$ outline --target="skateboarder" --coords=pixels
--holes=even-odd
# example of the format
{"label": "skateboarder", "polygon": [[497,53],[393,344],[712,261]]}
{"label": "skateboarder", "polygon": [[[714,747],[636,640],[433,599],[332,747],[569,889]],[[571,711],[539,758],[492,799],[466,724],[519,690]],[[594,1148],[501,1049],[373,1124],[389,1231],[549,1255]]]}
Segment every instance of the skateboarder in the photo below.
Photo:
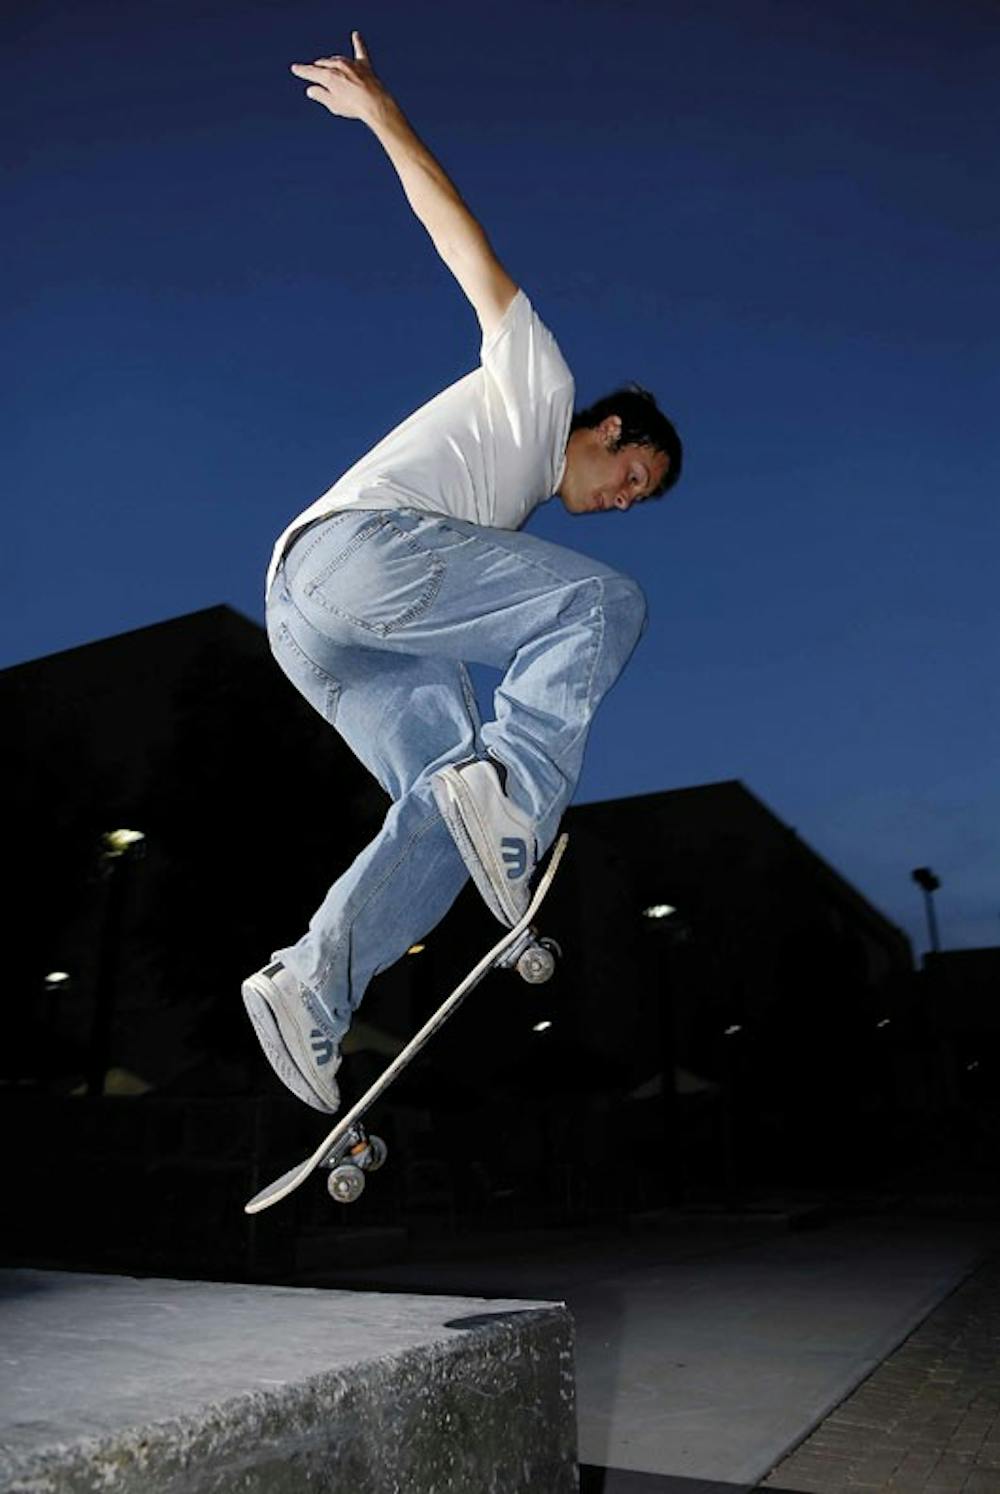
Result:
{"label": "skateboarder", "polygon": [[[361,121],[373,132],[396,170],[411,207],[474,308],[482,329],[481,365],[407,417],[287,527],[275,545],[266,583],[267,637],[279,666],[374,775],[393,801],[380,832],[330,889],[303,936],[242,983],[244,1002],[269,1062],[289,1089],[319,1111],[337,1110],[340,1045],[369,981],[438,924],[470,875],[499,921],[510,927],[527,908],[532,870],[553,841],[578,779],[590,720],[630,656],[645,626],[645,599],[636,583],[598,562],[520,531],[533,509],[555,494],[572,515],[620,510],[665,493],[680,476],[682,449],[676,432],[651,395],[633,384],[574,414],[574,380],[549,329],[495,257],[484,230],[376,75],[361,35],[353,32],[353,57],[330,56],[290,70],[311,85],[305,94],[337,117]],[[467,668],[473,661],[501,669],[492,722],[481,722]]]}

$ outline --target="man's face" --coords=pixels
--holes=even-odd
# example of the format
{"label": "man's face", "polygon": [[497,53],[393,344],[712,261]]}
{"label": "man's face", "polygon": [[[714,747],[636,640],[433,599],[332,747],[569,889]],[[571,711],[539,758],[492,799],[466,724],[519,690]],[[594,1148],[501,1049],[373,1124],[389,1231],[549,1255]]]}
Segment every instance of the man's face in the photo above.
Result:
{"label": "man's face", "polygon": [[575,514],[602,512],[612,508],[626,510],[634,503],[640,501],[656,488],[668,470],[669,460],[665,454],[647,446],[627,445],[616,452],[610,449],[621,434],[621,419],[612,414],[593,429],[580,428],[571,434],[567,447],[566,465],[558,494],[568,512]]}

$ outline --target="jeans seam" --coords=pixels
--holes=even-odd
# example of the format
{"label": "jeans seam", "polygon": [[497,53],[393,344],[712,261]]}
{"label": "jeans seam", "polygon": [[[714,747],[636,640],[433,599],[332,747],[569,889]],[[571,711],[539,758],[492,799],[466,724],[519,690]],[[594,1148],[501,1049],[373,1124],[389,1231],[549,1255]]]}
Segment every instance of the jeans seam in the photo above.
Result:
{"label": "jeans seam", "polygon": [[309,657],[292,635],[286,623],[278,622],[278,642],[284,642],[295,656],[300,659],[326,688],[336,694],[340,693],[341,686],[338,680]]}
{"label": "jeans seam", "polygon": [[473,729],[473,738],[476,739],[478,731],[481,726],[479,705],[475,695],[468,669],[464,662],[460,662],[460,685],[463,698],[470,723]]}
{"label": "jeans seam", "polygon": [[[392,864],[385,872],[382,878],[359,907],[325,959],[318,976],[320,986],[326,985],[336,956],[358,919],[368,908],[390,879],[397,871],[414,846],[441,818],[439,814],[432,814],[419,824],[404,844]],[[350,1004],[351,993],[348,989],[348,1001],[352,1014],[357,1007]]]}
{"label": "jeans seam", "polygon": [[[586,718],[576,734],[570,741],[560,748],[560,756],[569,755],[580,738],[590,727],[592,714],[593,684],[596,673],[597,664],[604,642],[606,627],[606,619],[604,607],[598,604],[597,609],[599,629],[594,635],[591,664],[587,682],[585,709]],[[588,582],[596,584],[602,600],[606,584],[601,577],[590,577]]]}
{"label": "jeans seam", "polygon": [[[301,554],[296,554],[296,575],[316,548],[323,543],[330,531],[326,525],[326,521],[338,518],[346,518],[354,512],[346,508],[343,512],[334,510],[332,514],[328,514],[309,525],[309,530],[314,526],[316,531]],[[354,536],[353,540],[339,555],[338,559],[342,559],[359,545],[368,539],[369,532],[373,532],[380,524],[380,520],[371,513],[371,509],[364,509],[372,519],[371,523],[363,524]],[[284,555],[282,564],[305,537],[307,530],[303,530],[302,535],[297,535]],[[323,524],[323,532],[319,533],[321,524]]]}
{"label": "jeans seam", "polygon": [[[360,548],[376,533],[384,526],[385,520],[377,515],[371,517],[356,530],[352,538],[326,565],[313,580],[312,585],[316,586]],[[325,534],[317,534],[309,548],[303,554],[298,565],[299,571],[312,552],[327,538]]]}
{"label": "jeans seam", "polygon": [[605,584],[602,578],[593,578],[597,581],[600,595],[597,610],[599,622],[599,636],[595,640],[595,645],[592,651],[592,661],[587,685],[586,704],[586,720],[576,735],[563,751],[567,753],[571,752],[582,734],[588,729],[593,712],[592,706],[593,698],[593,686],[596,673],[597,663],[603,648],[606,628],[606,613],[603,604],[605,592]]}

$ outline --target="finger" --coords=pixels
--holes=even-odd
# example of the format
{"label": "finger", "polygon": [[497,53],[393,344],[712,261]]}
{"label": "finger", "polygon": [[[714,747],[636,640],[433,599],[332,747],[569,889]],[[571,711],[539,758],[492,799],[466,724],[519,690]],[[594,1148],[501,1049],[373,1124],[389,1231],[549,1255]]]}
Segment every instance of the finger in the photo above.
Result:
{"label": "finger", "polygon": [[328,66],[318,66],[314,64],[292,64],[290,69],[297,77],[302,78],[314,83],[324,84],[330,80],[331,72],[338,71]]}
{"label": "finger", "polygon": [[355,56],[355,60],[369,60],[369,54],[360,32],[354,30],[352,34]]}

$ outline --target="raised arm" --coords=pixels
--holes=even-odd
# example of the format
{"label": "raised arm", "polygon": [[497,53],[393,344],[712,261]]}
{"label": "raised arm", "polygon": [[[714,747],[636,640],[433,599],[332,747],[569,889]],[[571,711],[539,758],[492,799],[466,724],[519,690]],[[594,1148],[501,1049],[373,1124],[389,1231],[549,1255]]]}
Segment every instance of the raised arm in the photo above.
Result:
{"label": "raised arm", "polygon": [[396,170],[413,211],[427,231],[438,252],[472,304],[486,337],[498,324],[518,289],[497,259],[481,224],[472,214],[440,164],[419,139],[400,108],[377,77],[359,31],[352,32],[354,59],[338,56],[317,59],[313,64],[293,64],[290,71],[311,83],[305,94],[339,117],[359,120],[369,126],[383,147]]}

